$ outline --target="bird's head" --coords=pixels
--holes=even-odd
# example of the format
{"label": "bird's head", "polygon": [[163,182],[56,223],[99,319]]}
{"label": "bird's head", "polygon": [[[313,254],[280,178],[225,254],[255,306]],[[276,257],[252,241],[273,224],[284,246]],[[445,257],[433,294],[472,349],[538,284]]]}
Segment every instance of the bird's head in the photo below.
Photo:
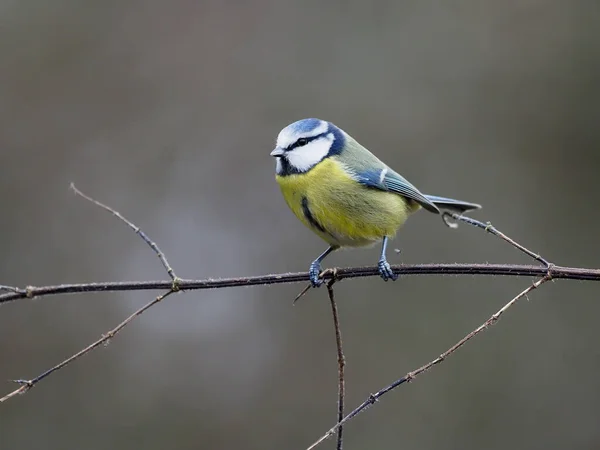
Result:
{"label": "bird's head", "polygon": [[289,125],[282,129],[277,137],[276,146],[270,155],[277,158],[276,173],[281,176],[303,173],[308,171],[327,158],[341,153],[346,139],[344,132],[330,122],[314,118],[300,120]]}

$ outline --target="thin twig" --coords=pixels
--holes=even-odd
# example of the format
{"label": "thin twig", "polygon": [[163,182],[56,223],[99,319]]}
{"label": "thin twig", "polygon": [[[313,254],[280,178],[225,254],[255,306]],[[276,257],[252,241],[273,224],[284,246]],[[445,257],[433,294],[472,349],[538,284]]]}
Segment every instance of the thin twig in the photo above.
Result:
{"label": "thin twig", "polygon": [[538,261],[546,267],[548,267],[552,264],[539,255],[533,252],[506,235],[494,227],[490,222],[484,223],[469,217],[453,213],[444,212],[442,216],[446,224],[452,227],[453,225],[449,222],[447,218],[450,217],[455,220],[461,221],[476,227],[483,229],[483,230],[504,240],[527,255]]}
{"label": "thin twig", "polygon": [[372,394],[362,403],[340,421],[310,446],[306,450],[311,450],[335,433],[337,429],[341,427],[347,422],[376,402],[381,397],[402,384],[406,383],[411,381],[434,366],[440,363],[455,352],[470,340],[496,322],[502,314],[517,302],[521,298],[544,283],[553,278],[548,274],[528,287],[513,298],[481,325],[472,331],[435,359],[415,370],[407,373],[405,376],[397,380],[374,394]]}
{"label": "thin twig", "polygon": [[309,283],[294,299],[292,303],[293,305],[309,291],[313,284]]}
{"label": "thin twig", "polygon": [[[122,221],[132,229],[157,255],[167,273],[171,279],[170,286],[165,287],[168,291],[158,296],[153,300],[140,308],[119,324],[88,346],[57,364],[34,378],[27,380],[20,379],[14,381],[22,386],[6,395],[0,399],[0,404],[18,394],[24,394],[43,379],[66,366],[112,338],[135,318],[143,313],[148,309],[161,301],[168,296],[180,290],[179,282],[180,280],[172,269],[165,256],[156,244],[138,227],[115,210],[88,196],[77,189],[73,183],[71,183],[71,189],[78,195],[112,214]],[[32,298],[36,296],[35,292],[36,288],[30,287],[23,291],[16,289],[11,293],[15,295],[24,295],[28,298]]]}
{"label": "thin twig", "polygon": [[165,255],[160,249],[155,242],[154,242],[137,226],[112,208],[94,199],[83,193],[75,187],[74,183],[71,183],[70,187],[76,195],[78,195],[99,207],[109,212],[126,224],[130,228],[155,252],[171,279],[175,281],[177,278]]}
{"label": "thin twig", "polygon": [[0,291],[5,291],[20,294],[25,292],[19,288],[11,286],[5,285],[0,285]]}
{"label": "thin twig", "polygon": [[105,342],[112,338],[135,318],[140,315],[148,309],[161,301],[168,296],[176,292],[171,290],[160,295],[153,300],[137,310],[126,319],[114,328],[103,335],[97,340],[83,349],[32,379],[28,380],[13,380],[22,386],[1,398],[0,403],[4,402],[9,399],[19,394],[23,394],[27,392],[39,382],[54,372],[61,369]]}
{"label": "thin twig", "polygon": [[518,300],[543,283],[553,278],[555,266],[539,255],[533,252],[498,230],[492,226],[490,222],[486,223],[468,217],[453,213],[444,212],[441,217],[447,225],[452,228],[456,228],[457,225],[451,222],[450,218],[461,221],[484,230],[502,239],[522,252],[543,264],[546,273],[542,278],[519,294],[508,303],[479,327],[467,335],[457,343],[433,361],[412,372],[383,389],[372,395],[342,420],[338,419],[338,423],[308,449],[311,450],[334,433],[339,428],[341,433],[343,423],[351,419],[358,414],[377,401],[378,398],[402,384],[410,381],[433,366],[438,364],[461,347],[467,342],[482,331],[498,320],[501,314]]}
{"label": "thin twig", "polygon": [[[341,332],[338,315],[338,311],[334,296],[333,286],[336,280],[335,275],[335,269],[333,269],[333,278],[327,282],[326,286],[327,286],[328,295],[330,300],[335,331],[338,365],[338,410],[337,421],[341,422],[344,417],[345,382],[344,370],[345,366],[345,356],[344,356]],[[337,437],[337,450],[342,450],[343,442],[343,427],[339,426]]]}
{"label": "thin twig", "polygon": [[[550,271],[553,279],[564,279],[588,281],[600,281],[600,269],[569,267],[553,265],[549,268],[531,265],[503,264],[451,264],[417,264],[395,265],[391,267],[395,274],[404,276],[413,275],[455,275],[472,276],[477,275],[531,277],[541,277]],[[39,298],[44,296],[81,293],[162,290],[168,289],[173,285],[173,281],[163,280],[152,280],[150,281],[130,281],[63,284],[59,285],[36,287],[31,286],[19,292],[11,292],[0,294],[0,304],[27,298]],[[275,274],[256,276],[215,279],[192,280],[178,279],[177,288],[185,291],[281,284],[304,282],[310,278],[307,272],[292,273]],[[336,276],[338,280],[365,277],[379,276],[377,266],[364,267],[338,268]],[[323,278],[326,282],[331,279],[331,274],[325,274]]]}

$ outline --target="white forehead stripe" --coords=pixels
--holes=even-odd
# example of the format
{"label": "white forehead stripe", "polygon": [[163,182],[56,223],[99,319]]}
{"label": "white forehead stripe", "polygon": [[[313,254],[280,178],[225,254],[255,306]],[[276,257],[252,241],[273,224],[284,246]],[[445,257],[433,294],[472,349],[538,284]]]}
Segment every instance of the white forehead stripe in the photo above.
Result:
{"label": "white forehead stripe", "polygon": [[297,122],[290,125],[281,130],[277,138],[276,146],[282,148],[286,148],[297,141],[300,137],[309,138],[317,136],[324,133],[328,130],[328,124],[326,121],[320,120],[317,126],[310,130],[305,131],[300,128]]}
{"label": "white forehead stripe", "polygon": [[318,163],[328,155],[331,146],[335,138],[333,134],[331,133],[325,136],[312,141],[306,145],[295,149],[286,153],[286,157],[289,163],[300,172],[306,171],[310,169]]}

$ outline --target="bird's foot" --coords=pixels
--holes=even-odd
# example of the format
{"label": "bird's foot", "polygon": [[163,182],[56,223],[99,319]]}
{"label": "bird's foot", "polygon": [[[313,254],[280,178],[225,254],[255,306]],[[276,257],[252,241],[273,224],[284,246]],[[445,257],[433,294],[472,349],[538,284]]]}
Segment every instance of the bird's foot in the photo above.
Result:
{"label": "bird's foot", "polygon": [[391,268],[389,263],[385,259],[381,259],[378,264],[378,270],[380,275],[384,281],[388,281],[390,279],[393,281],[397,280],[398,276],[397,274],[394,274]]}
{"label": "bird's foot", "polygon": [[311,263],[309,270],[309,278],[311,283],[314,288],[319,287],[323,282],[322,278],[320,280],[321,267],[320,263],[316,262]]}

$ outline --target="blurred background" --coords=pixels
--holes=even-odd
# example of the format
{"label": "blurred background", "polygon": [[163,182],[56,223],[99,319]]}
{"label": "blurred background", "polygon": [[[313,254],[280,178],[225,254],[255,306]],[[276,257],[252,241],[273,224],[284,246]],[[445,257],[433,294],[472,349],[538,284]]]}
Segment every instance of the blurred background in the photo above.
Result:
{"label": "blurred background", "polygon": [[[595,2],[549,0],[430,2],[413,1],[147,1],[0,0],[0,283],[21,286],[96,281],[166,279],[156,256],[121,222],[69,192],[69,182],[118,210],[144,229],[163,248],[180,277],[202,279],[304,270],[325,247],[286,207],[274,179],[274,160],[269,155],[279,129],[298,118],[317,116],[341,126],[425,192],[482,203],[485,209],[474,214],[560,265],[599,267],[596,195],[599,191],[600,10]],[[290,303],[303,284],[186,293],[171,297],[131,324],[114,340],[0,407],[0,448],[5,449],[304,449],[336,422],[337,370],[334,333],[326,290],[312,291],[295,306]],[[345,428],[345,448],[464,449],[587,449],[600,447],[598,285],[559,280],[542,288],[508,312],[500,322],[434,370],[393,392]],[[351,409],[375,391],[436,356],[482,322],[531,281],[527,279],[422,276],[386,283],[377,278],[341,282],[337,289],[347,363],[347,405]],[[51,297],[0,306],[0,394],[16,388],[6,380],[32,377],[85,346],[157,294],[146,292]],[[514,248],[465,224],[451,231],[433,214],[414,215],[392,245],[403,253],[390,253],[391,263],[470,262],[529,263]],[[336,253],[326,262],[340,266],[375,264],[378,249]],[[320,448],[336,448],[331,439]]]}

